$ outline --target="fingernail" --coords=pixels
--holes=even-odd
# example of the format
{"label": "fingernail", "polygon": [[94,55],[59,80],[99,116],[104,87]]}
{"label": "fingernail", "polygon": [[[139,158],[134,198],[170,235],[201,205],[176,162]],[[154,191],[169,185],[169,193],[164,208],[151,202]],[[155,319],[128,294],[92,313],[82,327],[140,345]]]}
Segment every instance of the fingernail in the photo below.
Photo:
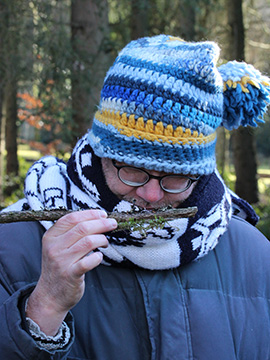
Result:
{"label": "fingernail", "polygon": [[100,252],[95,252],[95,253],[99,258],[101,262],[103,258],[103,254]]}
{"label": "fingernail", "polygon": [[115,219],[111,218],[109,219],[107,220],[109,220],[112,227],[115,228],[118,226],[117,221]]}
{"label": "fingernail", "polygon": [[107,213],[105,211],[101,210],[100,213],[99,213],[101,218],[107,218]]}

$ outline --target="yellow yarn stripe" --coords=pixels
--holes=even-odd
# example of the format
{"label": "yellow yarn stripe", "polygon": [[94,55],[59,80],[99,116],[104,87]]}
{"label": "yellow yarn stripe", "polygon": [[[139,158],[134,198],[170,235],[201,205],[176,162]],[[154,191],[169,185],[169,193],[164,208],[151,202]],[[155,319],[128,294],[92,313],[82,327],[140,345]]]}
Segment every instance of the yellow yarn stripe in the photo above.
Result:
{"label": "yellow yarn stripe", "polygon": [[[228,87],[236,88],[238,83],[240,85],[243,92],[248,93],[249,93],[249,90],[247,88],[247,84],[250,84],[255,87],[260,88],[258,82],[252,79],[248,76],[243,76],[240,81],[237,81],[235,82],[231,80],[227,80],[223,85],[223,89],[224,93],[227,89],[227,86],[225,85],[228,85]],[[265,86],[269,86],[270,84],[264,81],[260,82]]]}
{"label": "yellow yarn stripe", "polygon": [[167,42],[170,41],[179,41],[184,42],[184,40],[183,39],[179,37],[169,36],[169,40],[168,38]]}
{"label": "yellow yarn stripe", "polygon": [[180,126],[174,130],[171,124],[165,127],[161,121],[154,125],[153,120],[147,120],[146,124],[142,116],[136,120],[134,115],[127,117],[126,113],[120,115],[120,111],[116,112],[105,110],[103,112],[97,111],[95,115],[97,120],[106,125],[113,125],[119,132],[121,134],[129,137],[134,136],[139,139],[145,139],[151,141],[156,141],[165,143],[186,145],[185,144],[193,145],[197,144],[199,145],[208,143],[214,141],[216,137],[216,133],[206,136],[201,133],[199,134],[196,130],[192,133],[190,129],[185,130]]}

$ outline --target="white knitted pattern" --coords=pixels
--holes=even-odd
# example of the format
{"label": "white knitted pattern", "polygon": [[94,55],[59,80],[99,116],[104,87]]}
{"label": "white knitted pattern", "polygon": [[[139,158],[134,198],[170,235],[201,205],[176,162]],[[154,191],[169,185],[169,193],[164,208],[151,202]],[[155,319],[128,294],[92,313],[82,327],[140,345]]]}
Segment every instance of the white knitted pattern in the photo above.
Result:
{"label": "white knitted pattern", "polygon": [[[163,229],[155,229],[147,230],[145,235],[135,231],[128,233],[121,231],[107,235],[110,245],[105,249],[99,249],[104,255],[104,264],[125,263],[129,266],[133,265],[144,268],[154,270],[169,269],[181,266],[182,244],[185,239],[187,231],[195,231],[198,236],[191,240],[191,250],[192,260],[203,256],[216,246],[219,238],[226,230],[231,214],[231,198],[224,184],[224,192],[222,201],[216,205],[201,218],[189,227],[189,219],[185,218],[173,220],[167,223]],[[76,158],[77,171],[85,191],[80,190],[69,178],[67,172],[67,167],[65,163],[51,156],[43,158],[32,166],[25,181],[25,199],[24,199],[9,207],[5,211],[25,209],[25,204],[35,211],[45,208],[69,208],[74,210],[78,209],[78,203],[84,204],[84,208],[100,208],[97,202],[101,197],[93,180],[86,177],[84,173],[84,167],[91,165],[92,153],[85,153],[86,140],[85,136],[77,145],[74,151]],[[119,201],[113,211],[132,211],[134,205],[124,201]],[[54,224],[47,221],[41,224],[47,229]]]}

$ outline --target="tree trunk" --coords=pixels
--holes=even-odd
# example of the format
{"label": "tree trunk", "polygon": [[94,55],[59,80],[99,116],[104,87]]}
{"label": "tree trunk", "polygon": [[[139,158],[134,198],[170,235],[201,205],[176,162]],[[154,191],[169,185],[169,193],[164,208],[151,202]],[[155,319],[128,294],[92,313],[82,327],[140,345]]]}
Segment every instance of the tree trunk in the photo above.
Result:
{"label": "tree trunk", "polygon": [[132,0],[131,3],[130,27],[131,31],[131,38],[132,40],[147,36],[148,35],[149,25],[149,9],[150,5],[148,0]]}
{"label": "tree trunk", "polygon": [[3,159],[3,147],[2,140],[3,142],[2,125],[2,121],[3,99],[3,92],[5,75],[4,54],[4,42],[6,31],[6,8],[4,2],[0,2],[0,206],[2,206],[3,200],[3,179],[4,173],[3,168],[4,170]]}
{"label": "tree trunk", "polygon": [[255,144],[254,133],[252,128],[247,128],[241,127],[235,131],[234,131],[232,144],[233,148],[234,160],[235,171],[237,175],[237,180],[235,186],[235,191],[238,195],[246,200],[251,203],[255,203],[258,201],[257,174],[257,168],[255,148]]}
{"label": "tree trunk", "polygon": [[[232,132],[233,159],[236,175],[236,180],[235,189],[236,193],[244,199],[251,203],[256,203],[258,199],[257,170],[256,154],[254,136],[250,128],[242,128],[242,127]],[[228,8],[228,22],[230,31],[229,38],[229,45],[228,54],[230,59],[233,60],[243,61],[245,58],[245,38],[242,8],[242,0],[227,0]]]}
{"label": "tree trunk", "polygon": [[6,76],[4,96],[5,116],[5,145],[7,153],[6,156],[6,174],[8,178],[8,183],[5,187],[5,194],[10,195],[18,186],[13,182],[13,178],[18,175],[19,167],[17,152],[17,75],[18,49],[18,31],[15,30],[15,25],[17,21],[17,12],[16,1],[11,1],[6,3],[8,12],[7,15],[7,39],[5,47],[6,58],[5,67],[5,74]]}
{"label": "tree trunk", "polygon": [[108,33],[108,15],[107,0],[102,0],[98,1],[92,0],[72,0],[71,9],[71,29],[72,35],[71,39],[73,51],[72,76],[72,100],[73,122],[73,143],[76,142],[77,137],[83,135],[91,125],[92,121],[93,115],[99,102],[100,92],[106,71],[108,68],[108,58],[106,46],[106,42]]}
{"label": "tree trunk", "polygon": [[180,13],[179,15],[181,20],[179,22],[179,31],[180,35],[184,40],[189,41],[194,41],[197,34],[196,33],[196,28],[195,30],[196,22],[196,11],[195,6],[193,2],[189,0],[186,0],[181,2],[181,6],[179,6]]}
{"label": "tree trunk", "polygon": [[5,137],[6,149],[7,153],[6,158],[6,174],[9,176],[17,176],[19,167],[18,163],[17,152],[17,124],[16,126],[17,118],[17,87],[15,79],[9,79],[6,85],[5,90],[5,106],[6,112]]}
{"label": "tree trunk", "polygon": [[216,153],[216,157],[217,167],[222,177],[224,176],[225,168],[225,166],[227,162],[227,155],[228,141],[227,141],[225,129],[222,127],[221,127],[217,129],[217,138]]}
{"label": "tree trunk", "polygon": [[231,60],[244,61],[245,59],[245,34],[243,18],[242,4],[242,0],[227,0],[228,21],[229,29],[228,54]]}

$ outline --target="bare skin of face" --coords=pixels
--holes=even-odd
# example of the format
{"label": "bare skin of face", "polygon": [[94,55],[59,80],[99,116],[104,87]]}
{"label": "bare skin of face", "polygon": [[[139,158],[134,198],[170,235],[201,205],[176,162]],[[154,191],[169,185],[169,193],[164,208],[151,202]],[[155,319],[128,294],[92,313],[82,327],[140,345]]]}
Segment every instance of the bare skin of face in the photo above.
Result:
{"label": "bare skin of face", "polygon": [[[113,165],[111,159],[106,158],[102,158],[102,166],[105,177],[107,184],[111,191],[119,197],[119,199],[128,201],[134,203],[139,207],[151,210],[152,209],[157,209],[169,206],[176,208],[181,203],[189,197],[197,183],[193,183],[186,191],[179,193],[174,194],[166,192],[161,188],[157,179],[150,179],[149,182],[142,186],[137,187],[129,186],[125,184],[118,178],[117,173],[117,169]],[[151,170],[147,170],[151,175],[161,176],[167,174],[164,172],[160,172]],[[123,163],[119,163],[119,165],[123,165]]]}
{"label": "bare skin of face", "polygon": [[[107,218],[107,214],[103,211],[97,210],[86,210],[82,212],[73,212],[62,217],[44,234],[42,242],[42,270],[40,278],[28,301],[26,312],[27,316],[37,323],[42,331],[47,335],[54,336],[57,332],[68,312],[83,296],[85,284],[85,274],[100,264],[103,254],[98,251],[93,251],[99,248],[108,246],[108,241],[104,234],[116,228],[118,223],[113,219]],[[158,180],[152,178],[144,186],[134,187],[126,185],[118,178],[117,171],[110,159],[102,158],[103,169],[108,186],[119,198],[134,203],[138,206],[147,209],[157,209],[169,206],[176,207],[190,195],[195,185],[195,182],[185,192],[173,194],[166,192],[161,188]],[[166,173],[147,170],[151,175],[162,176]]]}

